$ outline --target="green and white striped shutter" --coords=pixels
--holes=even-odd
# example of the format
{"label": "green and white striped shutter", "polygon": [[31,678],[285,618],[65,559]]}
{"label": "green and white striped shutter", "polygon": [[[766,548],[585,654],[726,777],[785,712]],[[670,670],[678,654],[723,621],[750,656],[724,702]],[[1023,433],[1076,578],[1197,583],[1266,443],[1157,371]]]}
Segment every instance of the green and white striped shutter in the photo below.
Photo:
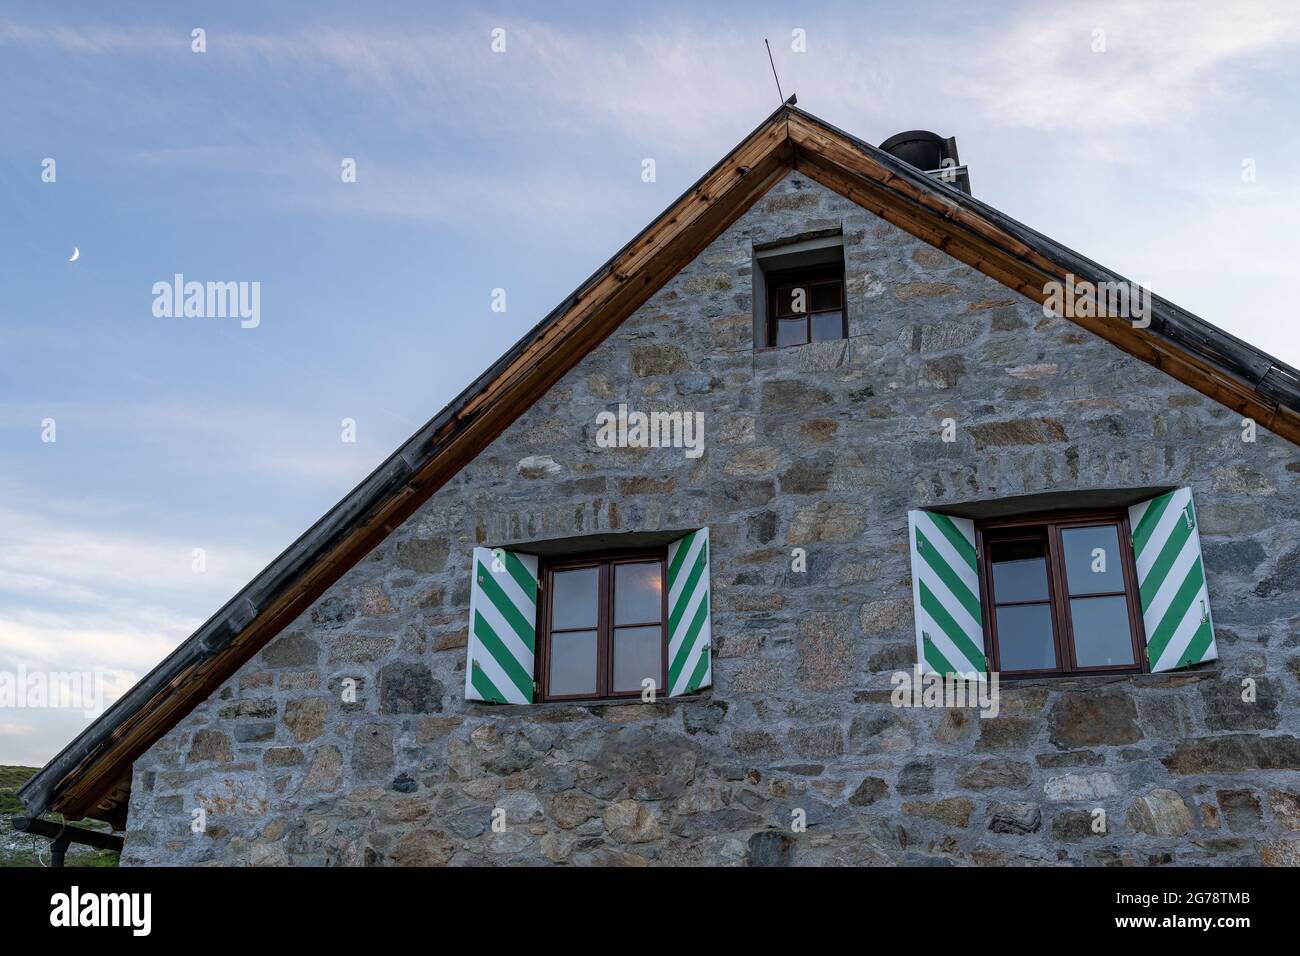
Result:
{"label": "green and white striped shutter", "polygon": [[711,685],[710,573],[708,528],[703,528],[670,544],[668,550],[668,664],[669,697],[683,695]]}
{"label": "green and white striped shutter", "polygon": [[534,659],[538,588],[537,583],[538,559],[534,556],[497,549],[475,548],[472,557],[472,581],[470,599],[470,619],[465,693],[468,700],[520,704],[531,703],[534,698]]}
{"label": "green and white striped shutter", "polygon": [[917,655],[923,673],[977,675],[982,679],[987,669],[984,647],[978,568],[973,521],[932,512],[913,510],[908,514]]}
{"label": "green and white striped shutter", "polygon": [[1152,672],[1166,671],[1216,659],[1217,653],[1195,510],[1190,488],[1181,488],[1129,508],[1130,524],[1146,639],[1148,661]]}

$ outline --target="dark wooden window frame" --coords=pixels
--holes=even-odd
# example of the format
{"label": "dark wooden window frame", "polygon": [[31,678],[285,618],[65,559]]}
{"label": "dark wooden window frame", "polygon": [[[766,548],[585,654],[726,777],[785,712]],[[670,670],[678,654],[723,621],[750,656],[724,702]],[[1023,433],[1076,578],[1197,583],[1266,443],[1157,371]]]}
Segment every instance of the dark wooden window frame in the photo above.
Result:
{"label": "dark wooden window frame", "polygon": [[[667,606],[666,549],[643,550],[624,550],[544,560],[539,576],[542,582],[539,616],[537,666],[535,677],[541,702],[556,701],[617,700],[641,697],[641,689],[613,693],[614,607],[614,567],[620,564],[659,563],[661,579],[661,604],[659,625],[661,629],[661,666],[656,692],[660,696],[667,696],[666,681],[668,667]],[[595,694],[553,695],[549,692],[553,582],[554,572],[598,567],[597,630],[597,688]],[[638,624],[625,624],[618,627],[654,626],[654,621]],[[588,631],[592,628],[558,629],[557,634],[569,631]]]}
{"label": "dark wooden window frame", "polygon": [[[784,289],[821,282],[838,281],[840,295],[841,339],[848,338],[848,304],[843,262],[837,262],[768,272],[765,277],[767,285],[766,293],[767,303],[766,330],[768,347],[777,348],[778,317],[777,312],[778,292]],[[806,339],[805,344],[812,344],[812,322],[814,315],[835,311],[829,309],[813,310],[810,290],[808,309],[803,315],[805,321]]]}
{"label": "dark wooden window frame", "polygon": [[[1132,548],[1124,546],[1132,540],[1127,510],[1091,509],[1078,511],[1041,513],[1013,518],[976,522],[976,531],[982,598],[983,623],[988,640],[987,654],[990,668],[1009,678],[1053,677],[1092,674],[1127,674],[1147,672],[1144,628]],[[1091,594],[1087,597],[1125,596],[1135,664],[1121,666],[1106,665],[1082,667],[1077,664],[1072,616],[1070,612],[1061,530],[1111,525],[1117,526],[1124,591]],[[1044,540],[1048,575],[1048,602],[1051,613],[1057,668],[1003,672],[1000,666],[989,543],[998,541],[1024,540],[1032,537]],[[1005,606],[1020,603],[1043,603],[1039,602],[1004,602]]]}

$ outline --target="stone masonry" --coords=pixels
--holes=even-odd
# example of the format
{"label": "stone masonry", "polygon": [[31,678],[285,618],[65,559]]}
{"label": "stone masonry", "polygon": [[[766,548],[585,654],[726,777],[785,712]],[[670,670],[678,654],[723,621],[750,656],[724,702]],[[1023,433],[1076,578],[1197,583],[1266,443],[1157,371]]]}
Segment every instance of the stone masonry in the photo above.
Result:
{"label": "stone masonry", "polygon": [[[1300,450],[1265,431],[1246,444],[1239,416],[796,173],[789,175],[619,328],[447,486],[135,764],[124,864],[480,865],[1300,864]],[[914,665],[907,510],[1062,491],[1187,485],[1195,492],[1221,660],[1162,675],[1003,683],[1001,714],[891,707],[889,675]],[[685,530],[708,525],[712,540],[714,687],[691,699],[584,706],[467,704],[463,694],[471,548],[609,532]],[[843,228],[852,337],[840,342],[755,352],[751,316],[752,244],[830,228]],[[692,461],[678,449],[602,449],[595,443],[596,415],[623,402],[637,410],[704,411],[706,453]],[[807,549],[807,572],[791,571],[791,549]],[[958,422],[957,442],[940,441],[941,419]],[[205,832],[190,832],[194,809],[206,811]],[[1094,810],[1105,810],[1106,832],[1093,831]],[[791,830],[796,809],[806,816],[806,832]],[[1242,702],[1247,677],[1258,697]]]}

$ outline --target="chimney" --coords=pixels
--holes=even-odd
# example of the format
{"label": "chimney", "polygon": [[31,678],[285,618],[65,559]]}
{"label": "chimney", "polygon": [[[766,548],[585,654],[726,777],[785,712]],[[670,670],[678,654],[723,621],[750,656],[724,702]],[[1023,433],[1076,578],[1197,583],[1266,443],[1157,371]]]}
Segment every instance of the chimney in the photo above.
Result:
{"label": "chimney", "polygon": [[944,138],[932,132],[923,130],[915,130],[895,134],[880,144],[880,149],[917,168],[932,178],[961,190],[967,194],[971,194],[968,169],[960,163],[955,137]]}

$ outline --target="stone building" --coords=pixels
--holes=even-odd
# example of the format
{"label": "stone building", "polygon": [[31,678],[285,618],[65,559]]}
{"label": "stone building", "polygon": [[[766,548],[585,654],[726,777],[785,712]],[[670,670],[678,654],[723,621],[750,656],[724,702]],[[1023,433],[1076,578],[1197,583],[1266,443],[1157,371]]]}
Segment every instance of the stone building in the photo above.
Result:
{"label": "stone building", "polygon": [[[1160,299],[1115,311],[1117,276],[977,201],[956,183],[857,140],[787,103],[44,769],[21,793],[30,810],[97,816],[125,831],[124,864],[1013,865],[1300,864],[1300,387],[1294,370]],[[900,706],[899,690],[925,673],[964,672],[993,706]]]}

